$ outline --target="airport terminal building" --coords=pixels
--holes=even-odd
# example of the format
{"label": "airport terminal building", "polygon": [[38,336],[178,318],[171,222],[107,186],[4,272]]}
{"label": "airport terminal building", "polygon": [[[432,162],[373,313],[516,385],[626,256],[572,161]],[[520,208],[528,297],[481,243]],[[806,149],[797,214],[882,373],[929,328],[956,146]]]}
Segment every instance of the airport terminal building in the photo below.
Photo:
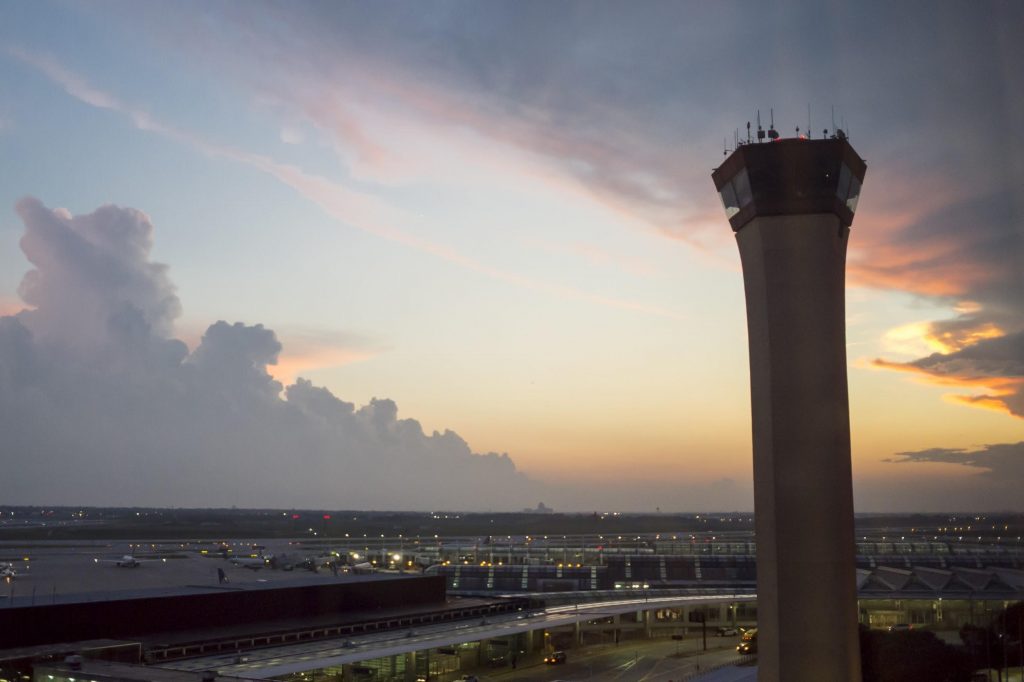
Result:
{"label": "airport terminal building", "polygon": [[[598,563],[567,545],[510,566],[496,553],[478,551],[473,564],[462,548],[421,573],[290,577],[287,581],[199,585],[44,596],[23,591],[0,601],[0,678],[10,681],[34,678],[40,682],[138,680],[277,679],[303,682],[310,679],[351,680],[458,680],[464,675],[539,661],[552,649],[567,650],[632,641],[680,639],[685,648],[720,628],[757,625],[756,567],[750,542],[687,544],[673,547],[650,544],[650,551],[614,553]],[[1024,597],[1024,552],[1000,547],[952,548],[942,543],[863,543],[858,546],[858,611],[861,624],[878,629],[900,624],[954,632],[966,624],[987,625],[995,613]]]}

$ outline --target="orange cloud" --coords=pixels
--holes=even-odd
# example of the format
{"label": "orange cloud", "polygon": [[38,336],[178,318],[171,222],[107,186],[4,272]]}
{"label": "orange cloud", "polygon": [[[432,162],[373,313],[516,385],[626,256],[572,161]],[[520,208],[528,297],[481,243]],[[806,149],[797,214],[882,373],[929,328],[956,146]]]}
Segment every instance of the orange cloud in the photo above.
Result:
{"label": "orange cloud", "polygon": [[878,358],[871,362],[872,367],[910,373],[927,384],[969,390],[982,390],[986,393],[972,395],[948,394],[944,397],[951,402],[988,409],[1015,416],[1024,418],[1015,405],[1021,395],[1024,395],[1024,377],[1014,376],[988,376],[981,373],[971,373],[964,368],[964,373],[940,373],[908,363],[893,362]]}
{"label": "orange cloud", "polygon": [[1009,403],[1009,399],[1018,394],[1024,391],[1024,379],[1013,384],[1013,388],[1004,392],[991,395],[976,395],[972,396],[958,395],[950,395],[946,398],[957,403],[988,409],[1013,416],[1021,416],[1015,414],[1014,410]]}
{"label": "orange cloud", "polygon": [[852,285],[904,291],[934,297],[960,297],[993,280],[996,274],[988,264],[957,261],[963,246],[952,240],[941,241],[937,239],[932,243],[911,250],[900,244],[874,244],[852,255],[847,270]]}
{"label": "orange cloud", "polygon": [[267,367],[267,372],[276,380],[286,386],[293,384],[295,380],[307,372],[338,367],[362,361],[373,357],[376,353],[371,351],[340,347],[311,347],[303,348],[293,351],[286,346],[279,357],[277,363]]}
{"label": "orange cloud", "polygon": [[947,355],[976,344],[984,340],[999,338],[1005,335],[1005,331],[993,322],[980,320],[962,316],[953,320],[934,322],[918,321],[887,330],[883,338],[883,344],[891,352],[914,356],[936,353]]}
{"label": "orange cloud", "polygon": [[939,352],[947,354],[954,352],[975,344],[983,340],[1002,337],[1006,334],[1002,329],[992,322],[984,322],[969,328],[938,329],[938,325],[932,324],[928,336],[929,340],[938,348]]}
{"label": "orange cloud", "polygon": [[855,220],[847,270],[851,285],[905,291],[931,297],[966,297],[981,286],[998,280],[1004,273],[992,263],[973,257],[970,251],[976,240],[985,238],[969,225],[958,226],[963,229],[949,229],[947,224],[951,207],[976,198],[976,188],[943,174],[919,167],[907,168],[898,165],[890,168],[878,168],[869,171],[871,211]]}
{"label": "orange cloud", "polygon": [[5,297],[0,294],[0,317],[14,315],[29,308],[21,301],[14,298]]}

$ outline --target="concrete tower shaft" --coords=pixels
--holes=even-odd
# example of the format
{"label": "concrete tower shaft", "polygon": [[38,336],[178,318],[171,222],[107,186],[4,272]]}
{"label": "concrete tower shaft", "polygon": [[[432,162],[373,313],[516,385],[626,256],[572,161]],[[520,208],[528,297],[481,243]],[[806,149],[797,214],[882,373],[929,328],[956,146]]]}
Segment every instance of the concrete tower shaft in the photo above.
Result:
{"label": "concrete tower shaft", "polygon": [[740,247],[746,297],[750,364],[758,576],[758,624],[759,678],[760,682],[860,681],[855,574],[849,419],[845,342],[845,259],[849,231],[866,166],[844,139],[792,140],[741,146],[712,175]]}

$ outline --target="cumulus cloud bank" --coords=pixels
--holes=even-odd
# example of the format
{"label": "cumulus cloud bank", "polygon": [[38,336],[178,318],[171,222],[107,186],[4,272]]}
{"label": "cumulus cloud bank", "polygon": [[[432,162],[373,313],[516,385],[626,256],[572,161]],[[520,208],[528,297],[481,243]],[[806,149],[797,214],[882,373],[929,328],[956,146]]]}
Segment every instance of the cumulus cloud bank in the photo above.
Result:
{"label": "cumulus cloud bank", "polygon": [[132,504],[187,506],[233,505],[285,507],[518,509],[538,499],[538,485],[521,474],[507,454],[475,454],[455,432],[425,434],[417,420],[399,418],[395,402],[378,398],[359,408],[302,378],[285,388],[267,372],[283,350],[274,332],[262,326],[219,321],[209,327],[194,351],[173,336],[173,325],[182,308],[165,266],[149,260],[154,228],[145,213],[111,205],[79,217],[26,197],[16,207],[26,229],[20,245],[34,268],[25,275],[18,292],[30,309],[0,317],[0,441],[6,469],[0,480],[0,498],[9,503]]}

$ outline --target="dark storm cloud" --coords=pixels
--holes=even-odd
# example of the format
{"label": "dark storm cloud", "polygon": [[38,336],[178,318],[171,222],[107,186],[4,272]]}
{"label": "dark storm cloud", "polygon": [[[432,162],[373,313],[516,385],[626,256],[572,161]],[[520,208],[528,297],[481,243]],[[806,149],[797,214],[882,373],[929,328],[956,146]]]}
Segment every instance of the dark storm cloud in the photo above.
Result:
{"label": "dark storm cloud", "polygon": [[[990,444],[976,449],[954,448],[936,448],[896,453],[888,462],[921,466],[930,465],[934,475],[922,478],[909,487],[903,479],[871,481],[854,487],[858,502],[863,502],[865,508],[899,511],[1002,510],[1015,510],[1020,508],[1020,495],[1024,482],[1024,442],[1004,444]],[[961,475],[941,475],[943,470],[947,471],[960,469]],[[961,474],[965,471],[973,472],[966,477]]]}
{"label": "dark storm cloud", "polygon": [[935,448],[918,451],[897,453],[892,461],[900,464],[904,463],[925,462],[955,464],[980,470],[981,475],[1006,487],[1015,489],[1019,492],[1024,482],[1024,441],[1019,443],[987,445],[977,450]]}
{"label": "dark storm cloud", "polygon": [[948,350],[904,363],[876,361],[878,366],[918,372],[942,384],[983,389],[979,394],[957,398],[968,404],[999,408],[1024,419],[1024,216],[1016,210],[1017,194],[1009,189],[958,202],[942,210],[925,216],[876,245],[851,265],[853,276],[870,283],[897,288],[960,305],[965,311],[951,319],[932,322],[927,337]]}
{"label": "dark storm cloud", "polygon": [[10,503],[296,506],[517,509],[535,500],[539,487],[519,473],[508,455],[477,454],[454,432],[425,434],[416,420],[399,418],[395,402],[377,399],[358,409],[303,379],[285,389],[266,372],[283,349],[272,329],[220,321],[210,326],[193,352],[169,334],[180,308],[165,266],[149,261],[153,228],[144,213],[110,205],[82,217],[47,208],[33,198],[17,204],[26,231],[21,245],[35,267],[24,278],[20,292],[35,308],[0,318],[0,446],[6,459],[0,497]]}
{"label": "dark storm cloud", "polygon": [[[814,134],[831,127],[831,106],[850,124],[856,149],[870,161],[865,199],[875,212],[857,223],[855,246],[865,249],[865,265],[874,251],[896,246],[913,221],[876,219],[881,208],[890,216],[905,216],[909,204],[931,206],[930,214],[992,197],[991,212],[1018,221],[998,226],[1020,232],[1024,103],[1017,72],[1024,50],[1014,28],[1024,23],[1024,8],[1009,4],[962,5],[925,2],[837,4],[777,3],[768,8],[746,3],[650,2],[640,7],[618,3],[438,2],[428,12],[404,3],[343,4],[315,2],[282,6],[204,5],[201,14],[218,13],[217,19],[199,22],[158,12],[127,8],[136,23],[231,73],[286,109],[329,132],[352,164],[400,152],[361,131],[354,107],[385,107],[526,149],[609,204],[633,214],[669,236],[732,250],[708,174],[721,155],[721,142],[761,111],[766,124],[771,106],[783,136],[807,127],[807,104],[812,106]],[[916,263],[895,274],[889,258],[863,283],[894,288],[914,287]]]}
{"label": "dark storm cloud", "polygon": [[910,225],[870,252],[867,257],[853,265],[855,275],[869,282],[885,283],[966,307],[964,312],[951,319],[932,322],[927,337],[948,350],[902,364],[876,360],[878,366],[917,372],[942,383],[981,391],[973,395],[956,397],[966,404],[999,409],[1024,419],[1024,216],[1015,211],[1015,195],[1007,190],[959,203]]}
{"label": "dark storm cloud", "polygon": [[1004,410],[1020,418],[1024,418],[1024,331],[981,340],[952,353],[937,353],[905,364],[905,368],[913,368],[939,380],[971,387],[989,387],[989,392],[967,396],[957,396],[962,402]]}
{"label": "dark storm cloud", "polygon": [[936,353],[908,364],[934,373],[971,378],[998,377],[1004,376],[1024,379],[1024,332],[1018,333],[980,341],[959,351],[946,354]]}

